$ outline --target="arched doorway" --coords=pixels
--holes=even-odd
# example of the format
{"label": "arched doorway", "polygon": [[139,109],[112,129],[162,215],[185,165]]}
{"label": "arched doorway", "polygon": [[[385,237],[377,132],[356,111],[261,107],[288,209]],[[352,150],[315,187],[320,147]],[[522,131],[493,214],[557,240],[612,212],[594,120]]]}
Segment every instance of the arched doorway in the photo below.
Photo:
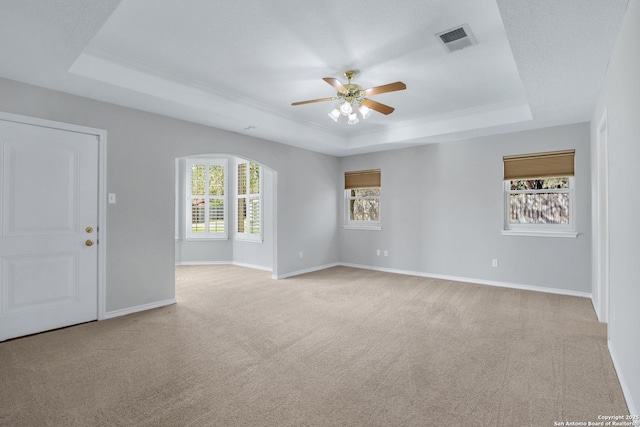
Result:
{"label": "arched doorway", "polygon": [[[271,271],[273,276],[277,276],[277,172],[264,164],[244,156],[229,154],[210,153],[177,158],[175,165],[175,219],[176,265],[232,264]],[[208,224],[202,220],[206,215]],[[246,191],[240,189],[244,184]],[[220,184],[222,175],[224,183]]]}

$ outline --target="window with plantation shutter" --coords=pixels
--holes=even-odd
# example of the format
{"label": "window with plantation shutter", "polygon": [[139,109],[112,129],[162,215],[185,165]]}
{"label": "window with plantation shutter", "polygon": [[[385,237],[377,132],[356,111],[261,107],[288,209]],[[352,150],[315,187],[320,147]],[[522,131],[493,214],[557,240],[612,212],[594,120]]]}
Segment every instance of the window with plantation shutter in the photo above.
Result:
{"label": "window with plantation shutter", "polygon": [[525,234],[575,237],[574,212],[575,202],[574,198],[575,150],[560,151],[508,156],[503,156],[504,170],[505,217],[505,227],[503,234]]}
{"label": "window with plantation shutter", "polygon": [[248,161],[241,159],[237,159],[237,174],[236,178],[237,188],[236,219],[236,238],[240,239],[256,241],[262,241],[262,167],[257,163]]}
{"label": "window with plantation shutter", "polygon": [[186,238],[202,238],[219,239],[228,237],[228,221],[226,213],[227,199],[227,159],[191,158],[186,160],[186,182],[186,216],[187,221]]}
{"label": "window with plantation shutter", "polygon": [[380,209],[381,181],[381,172],[378,168],[373,170],[368,170],[345,172],[344,178],[345,184],[345,228],[381,229]]}

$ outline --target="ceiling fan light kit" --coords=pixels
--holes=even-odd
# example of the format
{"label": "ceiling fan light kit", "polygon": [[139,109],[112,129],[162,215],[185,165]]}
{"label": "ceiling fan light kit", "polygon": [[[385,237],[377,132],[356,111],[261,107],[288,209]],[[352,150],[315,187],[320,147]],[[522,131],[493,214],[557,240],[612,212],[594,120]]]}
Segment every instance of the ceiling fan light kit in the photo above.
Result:
{"label": "ceiling fan light kit", "polygon": [[351,104],[347,102],[343,102],[340,106],[339,109],[341,114],[346,116],[351,114],[353,109],[352,108]]}
{"label": "ceiling fan light kit", "polygon": [[358,109],[364,119],[366,119],[372,115],[373,110],[366,106],[361,103]]}
{"label": "ceiling fan light kit", "polygon": [[354,109],[357,109],[363,119],[368,119],[374,110],[386,115],[394,111],[394,108],[388,106],[366,98],[368,96],[389,92],[402,90],[406,89],[406,85],[402,82],[396,82],[363,90],[361,86],[350,82],[358,72],[354,70],[348,70],[343,73],[349,83],[343,84],[337,79],[329,77],[322,78],[338,91],[335,97],[296,102],[291,104],[294,106],[311,103],[330,101],[341,99],[342,103],[327,115],[336,123],[341,115],[348,116],[348,124],[352,125],[360,122]]}

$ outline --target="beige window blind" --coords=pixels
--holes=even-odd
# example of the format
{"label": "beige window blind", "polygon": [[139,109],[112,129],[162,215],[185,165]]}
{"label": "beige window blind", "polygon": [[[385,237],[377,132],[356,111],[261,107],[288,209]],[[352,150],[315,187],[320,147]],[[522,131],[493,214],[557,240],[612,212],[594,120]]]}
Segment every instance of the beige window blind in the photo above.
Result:
{"label": "beige window blind", "polygon": [[351,189],[362,188],[381,187],[381,172],[379,168],[374,170],[365,170],[361,171],[345,172],[345,190]]}
{"label": "beige window blind", "polygon": [[574,176],[574,162],[575,150],[563,150],[565,151],[548,152],[531,154],[507,156],[503,156],[504,168],[504,180],[511,180],[537,178],[568,176]]}

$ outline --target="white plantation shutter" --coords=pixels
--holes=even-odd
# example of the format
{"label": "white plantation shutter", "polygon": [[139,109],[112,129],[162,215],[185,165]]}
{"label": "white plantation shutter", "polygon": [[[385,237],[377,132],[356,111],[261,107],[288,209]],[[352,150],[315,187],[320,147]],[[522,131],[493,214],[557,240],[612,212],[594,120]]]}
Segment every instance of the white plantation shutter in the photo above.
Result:
{"label": "white plantation shutter", "polygon": [[228,222],[226,213],[227,199],[227,189],[228,163],[227,159],[191,158],[186,161],[187,184],[186,193],[186,234],[187,238],[228,238]]}
{"label": "white plantation shutter", "polygon": [[261,215],[260,204],[260,196],[251,196],[248,203],[247,207],[248,227],[248,232],[251,234],[260,234]]}
{"label": "white plantation shutter", "polygon": [[257,241],[262,241],[262,187],[263,183],[262,176],[262,168],[258,163],[252,162],[242,159],[237,159],[237,175],[236,179],[237,187],[236,220],[236,238]]}

